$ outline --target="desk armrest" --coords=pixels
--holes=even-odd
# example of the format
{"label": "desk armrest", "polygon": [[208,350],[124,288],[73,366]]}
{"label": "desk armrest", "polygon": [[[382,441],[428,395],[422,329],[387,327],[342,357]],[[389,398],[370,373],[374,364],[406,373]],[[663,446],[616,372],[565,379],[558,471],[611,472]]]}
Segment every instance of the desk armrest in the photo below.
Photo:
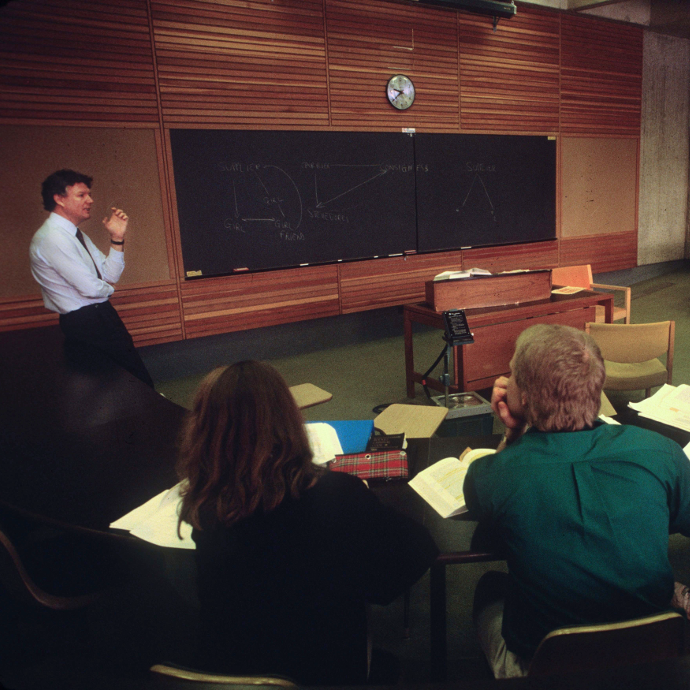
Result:
{"label": "desk armrest", "polygon": [[592,283],[590,287],[594,288],[610,290],[617,290],[626,291],[627,294],[630,294],[632,288],[624,286],[619,286],[603,284]]}
{"label": "desk armrest", "polygon": [[619,286],[592,283],[592,288],[602,289],[609,290],[613,290],[624,291],[625,295],[625,311],[626,309],[625,323],[630,324],[631,291],[631,287]]}

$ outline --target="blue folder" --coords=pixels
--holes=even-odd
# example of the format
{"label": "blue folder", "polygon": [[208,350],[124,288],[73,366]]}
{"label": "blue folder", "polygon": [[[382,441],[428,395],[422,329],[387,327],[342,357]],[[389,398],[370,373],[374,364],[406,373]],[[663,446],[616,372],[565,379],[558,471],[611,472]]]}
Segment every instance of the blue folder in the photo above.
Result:
{"label": "blue folder", "polygon": [[344,453],[345,454],[364,452],[374,429],[374,424],[373,420],[354,420],[332,421],[330,420],[323,422],[332,426],[336,432]]}

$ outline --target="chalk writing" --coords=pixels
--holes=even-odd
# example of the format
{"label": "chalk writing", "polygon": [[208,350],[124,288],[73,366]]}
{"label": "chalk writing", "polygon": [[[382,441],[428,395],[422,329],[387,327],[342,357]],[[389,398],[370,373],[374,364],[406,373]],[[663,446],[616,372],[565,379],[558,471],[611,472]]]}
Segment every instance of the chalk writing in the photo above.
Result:
{"label": "chalk writing", "polygon": [[496,165],[494,164],[477,163],[467,162],[466,165],[466,170],[469,172],[496,172]]}

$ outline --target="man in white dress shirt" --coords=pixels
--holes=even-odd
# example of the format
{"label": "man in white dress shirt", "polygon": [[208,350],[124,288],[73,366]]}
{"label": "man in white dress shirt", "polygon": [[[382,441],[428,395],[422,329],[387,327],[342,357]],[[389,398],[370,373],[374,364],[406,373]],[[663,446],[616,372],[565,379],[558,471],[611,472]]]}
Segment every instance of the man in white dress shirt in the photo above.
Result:
{"label": "man in white dress shirt", "polygon": [[135,348],[130,335],[109,299],[124,268],[124,248],[128,217],[121,209],[112,208],[109,216],[103,219],[103,224],[110,237],[110,251],[106,257],[89,238],[78,229],[79,224],[90,218],[93,201],[90,191],[92,178],[71,170],[61,170],[51,174],[42,184],[43,207],[51,214],[33,237],[30,248],[31,270],[42,291],[44,303],[47,308],[60,314],[60,325],[68,343],[97,348],[105,352],[120,365],[148,385],[154,387],[151,378]]}

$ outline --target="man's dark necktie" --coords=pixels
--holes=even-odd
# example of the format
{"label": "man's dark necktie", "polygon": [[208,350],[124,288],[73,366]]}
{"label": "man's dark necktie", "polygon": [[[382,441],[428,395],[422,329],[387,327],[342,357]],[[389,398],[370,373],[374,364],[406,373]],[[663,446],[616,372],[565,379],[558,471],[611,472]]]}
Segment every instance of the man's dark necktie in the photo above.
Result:
{"label": "man's dark necktie", "polygon": [[92,260],[97,273],[98,278],[102,280],[102,277],[97,265],[93,257],[89,251],[87,247],[82,233],[78,227],[75,234],[77,238],[84,247]]}

